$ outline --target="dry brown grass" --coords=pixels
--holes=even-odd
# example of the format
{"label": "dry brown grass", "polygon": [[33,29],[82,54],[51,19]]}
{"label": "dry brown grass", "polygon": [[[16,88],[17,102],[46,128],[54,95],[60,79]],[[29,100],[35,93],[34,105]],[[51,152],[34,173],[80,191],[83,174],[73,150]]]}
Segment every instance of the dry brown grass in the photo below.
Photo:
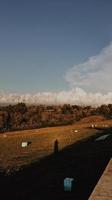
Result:
{"label": "dry brown grass", "polygon": [[87,123],[96,122],[100,122],[106,120],[105,117],[101,116],[98,116],[94,115],[92,116],[86,117],[80,120],[81,123]]}
{"label": "dry brown grass", "polygon": [[[54,150],[54,141],[57,139],[59,142],[59,150],[63,149],[65,147],[85,138],[89,137],[98,132],[98,130],[88,128],[91,126],[91,122],[87,123],[80,122],[73,125],[57,127],[48,128],[44,128],[33,130],[19,131],[6,133],[0,135],[0,167],[5,170],[14,169],[19,169],[21,166],[30,164],[31,163],[37,161],[41,158],[45,156],[50,155]],[[110,127],[112,124],[112,120],[106,120],[97,123],[98,127],[102,127],[104,124],[108,124]],[[21,148],[21,145],[22,141],[30,141],[31,143],[28,147],[24,148]],[[77,134],[76,132],[75,134],[74,130],[78,130]]]}

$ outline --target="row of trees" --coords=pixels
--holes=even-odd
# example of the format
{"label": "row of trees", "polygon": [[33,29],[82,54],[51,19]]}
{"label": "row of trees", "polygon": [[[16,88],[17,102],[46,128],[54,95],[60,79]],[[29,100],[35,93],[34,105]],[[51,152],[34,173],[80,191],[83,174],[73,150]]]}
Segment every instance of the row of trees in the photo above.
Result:
{"label": "row of trees", "polygon": [[111,117],[112,115],[112,104],[107,105],[103,105],[99,107],[95,108],[93,108],[90,106],[83,107],[75,105],[72,106],[67,104],[60,106],[48,106],[44,105],[32,106],[27,106],[23,103],[20,103],[16,105],[2,106],[0,108],[0,132],[9,131],[31,129],[43,127],[54,126],[71,124],[85,117],[92,115],[102,115],[106,117]]}

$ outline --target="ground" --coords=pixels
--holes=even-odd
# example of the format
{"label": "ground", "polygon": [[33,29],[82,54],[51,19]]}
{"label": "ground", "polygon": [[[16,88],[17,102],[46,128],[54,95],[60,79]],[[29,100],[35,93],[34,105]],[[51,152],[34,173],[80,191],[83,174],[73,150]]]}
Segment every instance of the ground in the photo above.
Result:
{"label": "ground", "polygon": [[[112,126],[112,120],[106,120],[102,117],[98,117],[94,116],[93,117],[89,117],[84,119],[83,120],[72,125],[66,126],[48,128],[44,128],[32,130],[21,131],[5,133],[0,135],[0,166],[1,170],[6,170],[4,171],[9,172],[12,170],[18,170],[25,165],[28,165],[34,162],[38,161],[42,158],[51,154],[54,153],[55,147],[54,148],[56,139],[58,142],[58,150],[60,151],[66,147],[75,143],[81,140],[89,137],[100,132],[99,128],[104,129],[104,125]],[[23,142],[25,141],[29,142],[29,143],[28,147],[24,148],[21,147],[21,143]],[[96,127],[98,128],[92,129],[91,126],[93,123],[98,126]]]}
{"label": "ground", "polygon": [[[94,132],[94,129],[87,128],[83,125],[82,130],[88,130],[90,134],[93,130],[91,137],[86,137],[85,139],[76,141],[72,144],[65,147],[60,151],[52,153],[48,156],[42,158],[41,160],[37,159],[37,162],[24,166],[24,168],[20,170],[7,175],[0,174],[0,196],[5,200],[9,199],[14,200],[42,200],[46,199],[61,200],[75,200],[73,199],[82,200],[88,200],[95,186],[100,178],[112,155],[112,128],[101,128],[105,124],[100,124],[98,127],[98,132]],[[65,192],[64,189],[63,184],[65,177],[75,178],[74,179],[73,187],[71,192]],[[105,135],[109,135],[105,139],[97,140],[95,139]],[[82,135],[86,135],[86,132],[83,132]],[[18,163],[18,158],[16,164]],[[28,158],[31,160],[31,157]],[[12,164],[13,167],[13,161]]]}

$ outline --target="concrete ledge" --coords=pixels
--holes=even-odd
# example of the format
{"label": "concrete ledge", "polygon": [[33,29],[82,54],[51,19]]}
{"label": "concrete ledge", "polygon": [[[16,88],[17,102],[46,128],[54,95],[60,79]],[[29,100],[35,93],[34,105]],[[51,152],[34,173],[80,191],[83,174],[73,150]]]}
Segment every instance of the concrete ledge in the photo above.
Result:
{"label": "concrete ledge", "polygon": [[95,188],[92,193],[89,199],[90,200],[112,200],[112,159],[111,159],[108,164],[106,168],[99,181],[95,187]]}

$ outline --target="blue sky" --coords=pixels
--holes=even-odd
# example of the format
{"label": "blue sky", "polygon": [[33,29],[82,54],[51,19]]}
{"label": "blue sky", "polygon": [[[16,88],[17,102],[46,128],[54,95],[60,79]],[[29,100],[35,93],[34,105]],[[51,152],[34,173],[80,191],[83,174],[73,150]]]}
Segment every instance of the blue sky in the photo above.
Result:
{"label": "blue sky", "polygon": [[9,0],[1,0],[0,3],[0,90],[25,93],[26,92],[49,91],[60,91],[69,89],[69,85],[65,77],[66,72],[74,66],[84,62],[89,58],[98,54],[102,51],[103,48],[109,45],[112,40],[112,0]]}

